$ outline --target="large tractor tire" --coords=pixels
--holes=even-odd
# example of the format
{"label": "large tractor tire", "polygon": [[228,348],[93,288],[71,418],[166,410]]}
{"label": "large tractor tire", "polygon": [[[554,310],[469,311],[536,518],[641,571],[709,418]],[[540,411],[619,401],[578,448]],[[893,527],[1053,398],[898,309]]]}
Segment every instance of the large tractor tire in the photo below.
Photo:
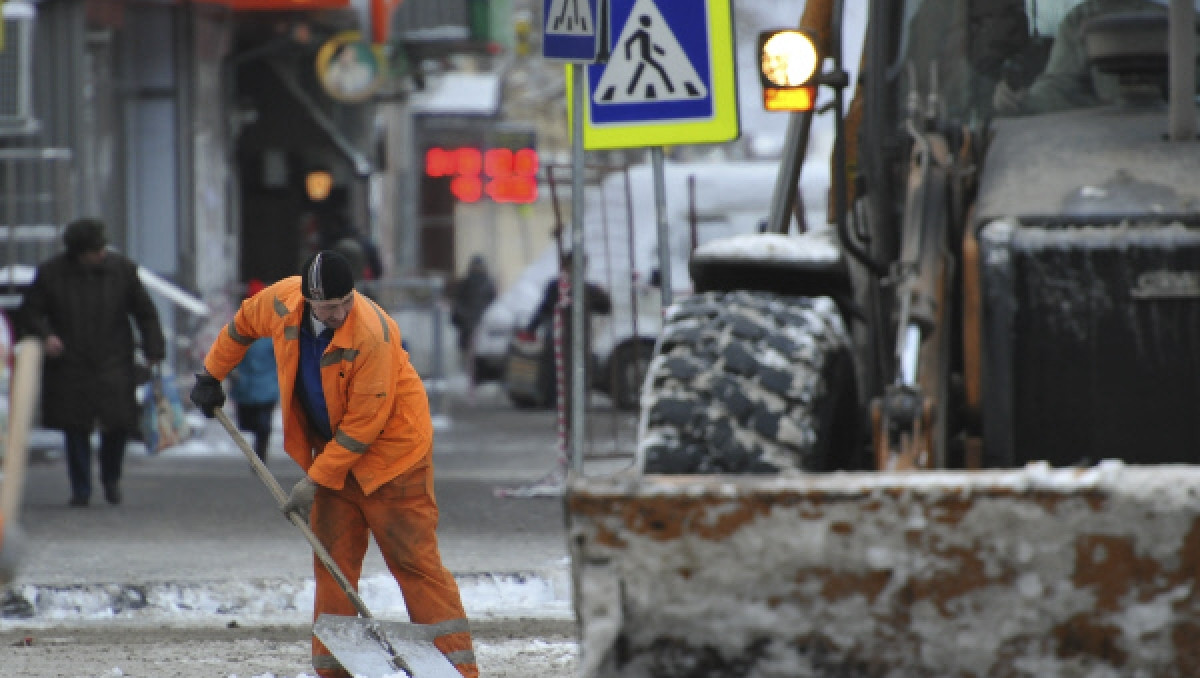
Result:
{"label": "large tractor tire", "polygon": [[862,468],[866,457],[859,442],[860,422],[848,335],[836,306],[827,298],[795,298],[764,292],[737,291],[700,293],[675,305],[666,319],[648,374],[642,400],[638,453],[645,472],[666,474],[743,473],[771,473],[790,468],[811,471]]}

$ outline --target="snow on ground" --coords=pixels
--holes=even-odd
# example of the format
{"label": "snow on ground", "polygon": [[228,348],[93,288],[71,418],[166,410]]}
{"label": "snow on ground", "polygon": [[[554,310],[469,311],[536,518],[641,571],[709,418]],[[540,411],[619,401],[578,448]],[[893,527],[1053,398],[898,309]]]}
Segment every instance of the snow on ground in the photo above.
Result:
{"label": "snow on ground", "polygon": [[[291,625],[310,616],[315,585],[310,578],[299,584],[293,580],[224,580],[198,583],[151,583],[143,585],[100,584],[84,586],[52,586],[18,585],[13,590],[24,599],[38,601],[36,618],[0,618],[0,631],[110,622],[128,626],[182,626],[236,623],[242,625]],[[546,575],[489,573],[459,575],[458,581],[463,602],[470,619],[491,622],[511,618],[567,621],[574,618],[570,603],[568,565],[564,561],[559,569]],[[404,621],[408,616],[399,589],[389,575],[365,576],[360,583],[360,593],[369,610],[381,618]]]}
{"label": "snow on ground", "polygon": [[[116,633],[79,634],[70,632],[26,636],[15,640],[15,644],[0,651],[0,659],[6,676],[81,678],[316,678],[310,664],[308,639],[294,630],[234,630],[230,631],[179,633],[149,631],[139,636]],[[474,649],[482,675],[492,678],[557,678],[574,675],[578,651],[574,641],[559,635],[547,635],[540,638],[489,637],[477,638]]]}

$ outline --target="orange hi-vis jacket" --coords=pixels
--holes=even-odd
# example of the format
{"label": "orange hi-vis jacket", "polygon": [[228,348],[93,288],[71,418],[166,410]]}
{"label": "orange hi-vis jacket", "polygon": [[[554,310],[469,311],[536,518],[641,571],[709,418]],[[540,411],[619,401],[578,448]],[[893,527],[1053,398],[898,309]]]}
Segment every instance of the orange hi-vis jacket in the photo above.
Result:
{"label": "orange hi-vis jacket", "polygon": [[259,337],[270,337],[275,351],[283,417],[285,450],[317,484],[336,490],[342,489],[348,472],[352,472],[367,496],[383,484],[418,465],[430,463],[433,433],[426,390],[401,343],[401,336],[395,321],[371,300],[358,293],[344,325],[336,330],[321,360],[321,378],[333,439],[326,443],[311,429],[297,390],[300,327],[306,308],[299,276],[288,277],[272,285],[245,301],[210,349],[204,363],[209,374],[222,381],[241,360],[250,344]]}

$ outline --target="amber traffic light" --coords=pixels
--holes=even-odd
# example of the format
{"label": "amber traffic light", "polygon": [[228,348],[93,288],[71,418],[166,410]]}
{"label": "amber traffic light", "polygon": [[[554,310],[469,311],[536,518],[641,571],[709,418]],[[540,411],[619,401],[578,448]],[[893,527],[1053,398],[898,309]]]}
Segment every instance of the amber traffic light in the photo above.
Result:
{"label": "amber traffic light", "polygon": [[800,30],[773,30],[760,33],[758,43],[760,77],[763,93],[764,108],[769,111],[811,111],[815,105],[817,76],[820,60],[812,35]]}

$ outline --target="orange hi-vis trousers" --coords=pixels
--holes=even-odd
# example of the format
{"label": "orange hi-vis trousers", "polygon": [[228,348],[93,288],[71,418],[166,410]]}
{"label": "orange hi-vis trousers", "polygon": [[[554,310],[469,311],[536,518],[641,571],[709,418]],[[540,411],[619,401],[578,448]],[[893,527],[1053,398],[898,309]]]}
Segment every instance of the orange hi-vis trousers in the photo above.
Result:
{"label": "orange hi-vis trousers", "polygon": [[[442,563],[436,533],[439,514],[433,490],[433,467],[426,464],[402,474],[366,496],[352,474],[347,474],[344,488],[340,492],[319,486],[311,515],[311,528],[351,583],[357,588],[370,535],[374,537],[387,566],[400,587],[411,622],[435,626],[435,644],[465,678],[476,678],[479,674],[473,650],[471,634],[456,581]],[[356,610],[334,578],[314,555],[315,594],[314,621],[322,614],[357,616]],[[347,673],[315,635],[312,640],[313,667],[322,678],[350,678]]]}

